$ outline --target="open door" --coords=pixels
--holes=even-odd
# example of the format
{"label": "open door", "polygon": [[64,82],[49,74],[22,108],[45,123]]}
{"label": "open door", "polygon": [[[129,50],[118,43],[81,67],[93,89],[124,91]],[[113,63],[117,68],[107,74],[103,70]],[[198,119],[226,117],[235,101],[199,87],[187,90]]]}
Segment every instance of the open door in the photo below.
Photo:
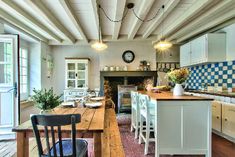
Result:
{"label": "open door", "polygon": [[19,120],[19,107],[20,101],[18,93],[19,93],[18,83],[19,83],[18,77],[19,71],[18,61],[19,47],[18,40],[19,42],[19,36],[17,35],[0,35],[0,140],[10,139],[14,139],[16,135],[12,132],[12,128],[18,125]]}

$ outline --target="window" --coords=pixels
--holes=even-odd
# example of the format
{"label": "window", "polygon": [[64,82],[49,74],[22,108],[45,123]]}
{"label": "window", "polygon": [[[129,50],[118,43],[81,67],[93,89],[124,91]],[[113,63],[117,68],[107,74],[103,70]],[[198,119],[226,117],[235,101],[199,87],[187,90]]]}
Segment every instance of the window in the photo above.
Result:
{"label": "window", "polygon": [[24,48],[20,48],[20,57],[19,55],[20,59],[20,90],[21,98],[22,100],[27,99],[28,95],[28,89],[29,85],[28,76],[28,50]]}
{"label": "window", "polygon": [[7,42],[3,42],[5,43],[0,43],[0,56],[3,56],[0,59],[0,69],[3,70],[3,76],[0,77],[0,84],[12,84],[12,55],[12,45],[9,41],[9,43]]}

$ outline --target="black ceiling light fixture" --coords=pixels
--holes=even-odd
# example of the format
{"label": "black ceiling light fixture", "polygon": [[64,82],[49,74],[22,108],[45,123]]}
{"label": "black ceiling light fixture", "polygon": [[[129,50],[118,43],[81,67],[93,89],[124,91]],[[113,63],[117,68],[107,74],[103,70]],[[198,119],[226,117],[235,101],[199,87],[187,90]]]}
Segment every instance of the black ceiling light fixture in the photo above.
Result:
{"label": "black ceiling light fixture", "polygon": [[113,19],[109,17],[104,9],[101,5],[98,5],[100,10],[101,10],[107,19],[112,22],[122,22],[125,18],[128,12],[131,10],[136,18],[141,21],[144,22],[149,22],[155,19],[159,13],[162,8],[160,7],[152,18],[148,19],[146,19],[146,20],[139,17],[135,11],[134,6],[135,8],[135,4],[133,3],[127,3],[125,11],[123,15],[120,19],[116,20]]}

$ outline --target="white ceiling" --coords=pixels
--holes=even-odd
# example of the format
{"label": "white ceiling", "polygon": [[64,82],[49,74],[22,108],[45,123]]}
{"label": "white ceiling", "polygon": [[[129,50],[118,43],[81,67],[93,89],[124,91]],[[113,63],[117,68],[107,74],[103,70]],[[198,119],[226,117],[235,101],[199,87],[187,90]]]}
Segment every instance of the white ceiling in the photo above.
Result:
{"label": "white ceiling", "polygon": [[[101,32],[103,40],[107,42],[115,41],[138,40],[148,40],[152,41],[157,40],[161,37],[163,27],[164,31],[163,34],[169,39],[177,42],[186,40],[191,37],[215,26],[231,18],[235,17],[235,12],[224,8],[229,8],[235,11],[234,0],[150,0],[67,0],[0,0],[0,18],[33,36],[49,44],[75,44],[82,43],[88,44],[98,39],[98,16],[100,15]],[[126,17],[123,21],[118,23],[110,22],[101,11],[98,13],[99,9],[96,4],[100,4],[104,9],[110,18],[117,20],[121,18],[126,10],[126,4],[131,2],[135,4],[134,11],[142,18],[146,20],[152,18],[163,4],[165,5],[164,24],[162,28],[162,12],[158,13],[155,19],[149,22],[142,22],[136,18],[130,9]],[[210,20],[215,21],[209,25]]]}

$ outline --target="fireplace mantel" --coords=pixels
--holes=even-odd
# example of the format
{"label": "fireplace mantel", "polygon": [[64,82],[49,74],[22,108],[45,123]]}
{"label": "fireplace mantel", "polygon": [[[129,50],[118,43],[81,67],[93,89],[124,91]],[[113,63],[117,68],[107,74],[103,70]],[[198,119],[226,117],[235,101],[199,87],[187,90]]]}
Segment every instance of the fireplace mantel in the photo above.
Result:
{"label": "fireplace mantel", "polygon": [[152,76],[156,77],[157,75],[157,71],[100,71],[100,77],[131,77],[146,76]]}
{"label": "fireplace mantel", "polygon": [[100,71],[100,89],[101,93],[99,94],[103,95],[104,82],[105,78],[110,77],[121,77],[125,78],[132,77],[153,77],[154,83],[155,84],[156,84],[157,78],[157,71]]}

